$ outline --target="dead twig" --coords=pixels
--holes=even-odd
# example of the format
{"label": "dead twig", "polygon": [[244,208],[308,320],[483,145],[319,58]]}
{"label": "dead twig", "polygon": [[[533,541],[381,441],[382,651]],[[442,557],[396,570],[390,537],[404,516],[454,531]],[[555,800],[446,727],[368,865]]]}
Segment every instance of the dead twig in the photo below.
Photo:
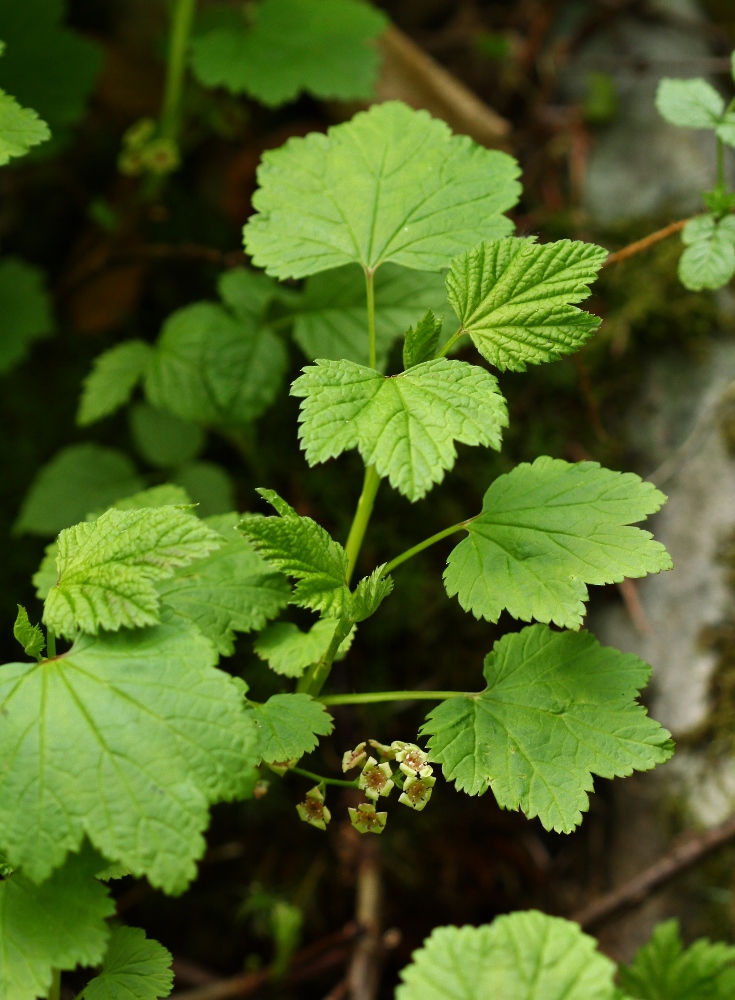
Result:
{"label": "dead twig", "polygon": [[657,243],[682,230],[690,219],[683,219],[672,223],[665,227],[609,255],[605,261],[603,268],[619,262],[646,250]]}
{"label": "dead twig", "polygon": [[379,988],[382,954],[382,945],[380,927],[381,920],[382,886],[378,846],[374,838],[367,835],[360,843],[361,850],[357,880],[356,922],[365,932],[355,945],[347,977],[350,1000],[375,1000]]}
{"label": "dead twig", "polygon": [[620,886],[594,900],[573,914],[572,919],[586,929],[594,927],[622,911],[641,904],[658,888],[701,861],[706,857],[735,838],[735,814],[718,826],[693,836],[687,836],[676,843],[670,851],[656,862]]}

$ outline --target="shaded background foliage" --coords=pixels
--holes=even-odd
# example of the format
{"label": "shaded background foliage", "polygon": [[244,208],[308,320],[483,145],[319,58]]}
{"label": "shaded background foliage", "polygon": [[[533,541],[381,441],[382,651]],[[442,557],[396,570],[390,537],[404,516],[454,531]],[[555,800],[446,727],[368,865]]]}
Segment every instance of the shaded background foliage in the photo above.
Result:
{"label": "shaded background foliage", "polygon": [[[189,85],[183,166],[153,200],[136,198],[137,182],[116,171],[122,134],[138,118],[159,113],[166,7],[148,0],[70,0],[67,23],[96,44],[85,55],[96,81],[87,112],[65,142],[0,173],[0,242],[4,254],[15,254],[44,270],[53,299],[56,333],[35,343],[27,361],[2,379],[0,398],[0,641],[6,661],[16,657],[11,632],[18,601],[38,611],[30,582],[47,540],[12,532],[22,500],[38,469],[66,444],[88,441],[125,450],[151,486],[164,475],[139,452],[125,412],[83,431],[74,424],[80,384],[94,357],[129,336],[153,341],[170,312],[199,299],[216,299],[217,255],[238,250],[261,152],[346,116],[345,109],[304,97],[277,110]],[[673,241],[603,274],[589,306],[605,318],[600,332],[578,356],[499,378],[512,415],[501,456],[463,448],[453,474],[417,509],[387,490],[381,494],[362,558],[368,567],[478,509],[488,480],[516,463],[543,453],[571,460],[591,457],[611,467],[641,469],[623,431],[626,406],[635,397],[646,358],[675,345],[695,359],[730,328],[715,294],[685,292],[675,276],[680,247]],[[616,115],[615,93],[601,77],[571,102],[559,76],[580,45],[631,11],[656,21],[656,6],[639,0],[577,3],[572,0],[388,0],[380,5],[392,20],[513,124],[510,147],[523,166],[524,195],[514,217],[520,234],[593,239],[615,248],[669,221],[669,217],[606,230],[594,226],[582,211],[581,188],[587,152],[599,127]],[[352,917],[359,838],[341,818],[325,836],[296,821],[294,807],[302,790],[294,780],[273,777],[262,800],[216,808],[200,878],[180,901],[169,899],[128,878],[115,885],[120,911],[186,961],[220,976],[272,960],[274,915],[279,900],[303,910],[303,941],[318,940]],[[520,815],[500,812],[491,796],[473,800],[437,786],[430,808],[420,814],[393,815],[380,845],[386,892],[385,926],[399,928],[403,938],[389,957],[384,996],[390,996],[396,972],[434,925],[489,922],[497,913],[533,906],[563,914],[604,885],[613,800],[607,783],[599,782],[583,827],[569,838],[550,834]],[[475,622],[446,597],[440,580],[449,543],[431,549],[396,573],[396,598],[362,628],[352,652],[334,678],[335,687],[474,688],[482,658],[498,635],[517,626],[505,615],[497,626]],[[210,433],[202,457],[224,468],[233,481],[239,510],[256,509],[255,486],[269,486],[344,539],[359,488],[362,467],[354,454],[309,472],[296,439],[297,405],[284,391],[249,433],[236,438]],[[410,704],[389,708],[337,710],[335,732],[311,762],[315,770],[337,767],[341,750],[371,736],[386,742],[415,733],[424,712]],[[257,698],[278,692],[279,680],[253,655],[251,638],[243,637],[229,666],[247,678]],[[723,57],[735,46],[735,18],[727,0],[709,0],[709,45]],[[282,996],[322,997],[336,976],[329,972],[309,983],[279,990]],[[211,258],[148,254],[145,247],[184,244],[213,248]],[[729,910],[723,905],[698,918],[719,936],[732,937]],[[704,876],[705,885],[725,892],[730,878],[729,859],[721,857]],[[289,344],[289,383],[304,363],[298,349]],[[55,125],[42,99],[12,90]],[[13,3],[0,3],[0,38]],[[617,588],[610,587],[597,600],[619,602]],[[67,129],[62,108],[56,119],[62,133]]]}

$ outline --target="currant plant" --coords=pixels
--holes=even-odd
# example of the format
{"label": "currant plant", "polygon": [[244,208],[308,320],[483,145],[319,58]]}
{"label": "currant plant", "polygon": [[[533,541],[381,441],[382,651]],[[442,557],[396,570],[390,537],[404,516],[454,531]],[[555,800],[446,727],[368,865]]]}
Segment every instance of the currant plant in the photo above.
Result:
{"label": "currant plant", "polygon": [[[725,170],[725,146],[735,146],[735,99],[726,104],[719,92],[703,78],[685,80],[663,79],[659,85],[656,100],[658,110],[665,119],[676,126],[713,132],[716,140],[716,183],[712,190],[703,193],[702,198],[708,213],[691,218],[682,229],[682,242],[686,245],[679,264],[679,277],[685,287],[695,291],[720,288],[728,284],[735,272],[735,192],[731,191],[727,183]],[[735,53],[731,55],[732,75],[735,80]]]}

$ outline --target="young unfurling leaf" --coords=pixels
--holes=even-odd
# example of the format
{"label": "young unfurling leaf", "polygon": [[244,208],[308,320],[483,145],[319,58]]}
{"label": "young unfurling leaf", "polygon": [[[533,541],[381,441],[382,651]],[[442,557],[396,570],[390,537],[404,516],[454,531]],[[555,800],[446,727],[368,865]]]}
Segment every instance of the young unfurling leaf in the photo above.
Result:
{"label": "young unfurling leaf", "polygon": [[583,933],[578,924],[533,910],[499,917],[490,925],[436,928],[420,949],[413,953],[411,964],[401,971],[402,984],[396,989],[396,1000],[485,1000],[494,997],[510,1000],[615,1000],[614,964],[598,951],[594,939]]}
{"label": "young unfurling leaf", "polygon": [[68,653],[38,664],[7,664],[0,669],[0,708],[3,720],[0,736],[0,848],[11,862],[37,883],[47,878],[87,836],[109,861],[121,861],[131,872],[170,893],[180,893],[197,872],[195,862],[206,848],[203,836],[210,803],[239,796],[257,755],[255,730],[243,704],[241,687],[228,675],[214,668],[216,653],[209,642],[191,627],[165,625],[79,639]]}
{"label": "young unfurling leaf", "polygon": [[404,368],[408,369],[434,358],[443,323],[442,318],[437,319],[431,310],[428,310],[424,317],[413,327],[409,327],[406,333],[403,349],[403,360]]}
{"label": "young unfurling leaf", "polygon": [[331,538],[324,528],[308,517],[301,517],[273,491],[261,489],[259,493],[275,508],[279,516],[271,517],[255,514],[244,514],[238,527],[262,558],[275,569],[297,580],[292,599],[294,603],[331,617],[340,617],[351,605],[351,596],[346,583],[347,558],[342,546]]}
{"label": "young unfurling leaf", "polygon": [[189,512],[176,506],[125,510],[110,509],[93,522],[84,522],[62,532],[58,537],[56,563],[58,575],[56,585],[50,590],[45,603],[43,621],[58,634],[73,638],[77,630],[94,634],[101,628],[110,630],[155,624],[159,621],[160,596],[154,584],[172,576],[177,569],[206,556],[222,545],[222,537]]}
{"label": "young unfurling leaf", "polygon": [[502,428],[507,426],[507,410],[494,376],[481,368],[463,362],[441,358],[426,362],[388,379],[372,369],[346,361],[338,362],[323,361],[307,368],[292,386],[291,394],[302,398],[300,438],[310,465],[338,456],[342,451],[357,447],[367,465],[374,465],[381,476],[389,478],[392,485],[412,501],[418,500],[451,469],[456,459],[455,440],[470,445],[484,444],[499,450]]}
{"label": "young unfurling leaf", "polygon": [[221,537],[220,547],[210,555],[176,571],[170,578],[159,583],[157,587],[162,603],[172,610],[177,617],[189,621],[211,640],[220,654],[227,656],[233,655],[235,633],[262,629],[268,620],[276,616],[288,604],[290,589],[284,577],[270,568],[255,552],[249,543],[235,528],[241,516],[234,513],[210,518],[204,523]]}
{"label": "young unfurling leaf", "polygon": [[253,200],[256,211],[245,228],[245,245],[255,264],[277,278],[297,278],[357,262],[370,271],[389,261],[418,270],[441,270],[458,253],[482,240],[505,236],[513,226],[502,214],[516,203],[519,192],[517,162],[503,153],[479,147],[467,137],[453,136],[446,124],[398,102],[385,102],[355,116],[350,122],[332,127],[326,135],[316,133],[287,141],[281,148],[265,153],[258,174],[260,187]]}
{"label": "young unfurling leaf", "polygon": [[26,610],[23,606],[18,605],[18,614],[13,629],[14,636],[23,648],[26,655],[39,659],[45,647],[45,638],[41,629],[38,625],[32,626]]}
{"label": "young unfurling leaf", "polygon": [[635,699],[650,677],[650,667],[638,658],[600,645],[590,633],[556,632],[540,624],[503,637],[485,659],[486,690],[479,694],[447,699],[429,714],[421,732],[429,736],[430,759],[442,765],[444,776],[472,796],[484,793],[489,786],[502,809],[520,809],[530,818],[537,816],[545,828],[568,833],[581,822],[593,785],[592,774],[607,778],[630,775],[634,770],[647,771],[670,758],[673,748],[668,734]]}
{"label": "young unfurling leaf", "polygon": [[169,951],[158,942],[147,938],[143,929],[119,925],[112,933],[102,964],[101,972],[89,982],[83,992],[81,1000],[159,1000],[169,995],[173,986],[172,957]]}
{"label": "young unfurling leaf", "polygon": [[482,513],[467,523],[468,536],[451,551],[443,579],[449,596],[457,594],[462,608],[490,621],[497,621],[503,608],[522,621],[536,620],[574,629],[581,625],[588,596],[587,584],[601,585],[671,569],[671,560],[664,547],[647,532],[630,525],[659,510],[667,498],[651,484],[630,473],[612,472],[590,461],[573,464],[543,456],[532,464],[522,463],[510,473],[498,477],[485,494]]}
{"label": "young unfurling leaf", "polygon": [[110,934],[106,919],[114,914],[115,906],[105,885],[95,877],[101,862],[99,855],[87,846],[80,853],[69,857],[66,864],[40,885],[35,885],[29,878],[18,872],[0,882],[0,925],[2,929],[2,947],[0,951],[0,996],[9,1000],[35,1000],[40,996],[47,996],[52,980],[52,970],[72,970],[78,965],[94,967],[102,958]]}
{"label": "young unfurling leaf", "polygon": [[448,296],[464,330],[484,357],[501,370],[525,371],[527,364],[551,361],[577,350],[600,325],[601,320],[573,305],[589,296],[589,289],[608,252],[592,244],[565,240],[539,245],[532,238],[510,238],[481,243],[453,260],[447,279]]}
{"label": "young unfurling leaf", "polygon": [[274,695],[263,704],[249,703],[258,732],[260,757],[267,763],[280,762],[297,759],[314,750],[318,743],[318,736],[329,735],[333,728],[333,720],[322,704],[315,701],[305,693]]}
{"label": "young unfurling leaf", "polygon": [[192,47],[192,65],[197,78],[206,86],[224,86],[235,94],[245,93],[272,108],[292,100],[303,90],[321,99],[353,100],[372,97],[380,57],[372,43],[388,24],[385,15],[360,0],[264,0],[247,12],[254,22],[248,26],[239,11],[221,25],[195,38]]}

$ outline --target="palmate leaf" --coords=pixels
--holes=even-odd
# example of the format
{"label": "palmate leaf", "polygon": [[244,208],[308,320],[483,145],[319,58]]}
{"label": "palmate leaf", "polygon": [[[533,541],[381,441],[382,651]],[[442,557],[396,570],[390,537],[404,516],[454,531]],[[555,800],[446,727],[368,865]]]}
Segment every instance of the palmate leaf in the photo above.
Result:
{"label": "palmate leaf", "polygon": [[318,743],[318,736],[329,735],[333,728],[333,720],[323,705],[315,701],[307,694],[276,694],[262,704],[250,703],[259,738],[259,754],[266,763],[282,762],[299,758],[315,749]]}
{"label": "palmate leaf", "polygon": [[46,338],[54,332],[54,321],[44,271],[17,257],[5,257],[0,262],[0,375],[8,372],[25,359],[35,341]]}
{"label": "palmate leaf", "polygon": [[147,938],[144,931],[139,928],[120,926],[113,931],[102,965],[101,972],[88,983],[82,994],[83,1000],[159,1000],[169,995],[173,986],[172,957],[169,951],[158,942]]}
{"label": "palmate leaf", "polygon": [[279,517],[267,517],[256,514],[244,514],[239,523],[239,529],[260,556],[272,567],[298,581],[293,593],[292,602],[331,617],[340,617],[351,605],[351,596],[346,583],[347,557],[342,546],[331,538],[327,531],[310,518],[300,516],[272,490],[257,490],[277,511]]}
{"label": "palmate leaf", "polygon": [[255,264],[277,278],[302,277],[356,262],[371,271],[388,261],[418,270],[436,271],[449,265],[451,258],[479,241],[504,236],[513,226],[502,214],[516,203],[519,193],[518,164],[506,154],[481,148],[466,137],[452,136],[446,124],[398,102],[385,102],[355,116],[350,122],[332,127],[326,135],[314,133],[304,138],[293,138],[278,149],[265,153],[257,175],[260,186],[253,199],[256,211],[245,228],[245,245]]}
{"label": "palmate leaf", "polygon": [[176,571],[171,578],[158,584],[160,599],[176,616],[193,624],[211,640],[221,655],[230,656],[234,653],[235,631],[246,632],[261,629],[287,605],[291,590],[282,574],[273,571],[255,552],[250,544],[236,529],[241,516],[233,513],[210,518],[204,523],[221,538],[220,547],[210,555]]}
{"label": "palmate leaf", "polygon": [[33,147],[49,139],[51,134],[47,125],[34,110],[22,107],[14,98],[0,89],[0,166],[6,165],[12,158],[23,156]]}
{"label": "palmate leaf", "polygon": [[119,450],[89,443],[63,448],[38,472],[24,500],[14,528],[16,534],[26,533],[43,536],[55,536],[58,532],[79,522],[92,511],[103,509],[118,500],[143,489],[144,484],[129,457]]}
{"label": "palmate leaf", "polygon": [[206,86],[224,86],[234,93],[246,93],[272,108],[295,98],[304,90],[318,98],[349,100],[372,97],[380,56],[370,43],[380,35],[388,23],[384,15],[369,5],[358,0],[293,0],[263,0],[250,13],[255,22],[248,28],[243,18],[235,14],[228,23],[200,35],[192,44],[192,66],[197,77]]}
{"label": "palmate leaf", "polygon": [[430,758],[443,766],[444,776],[472,796],[484,793],[489,786],[502,809],[521,809],[529,818],[538,817],[545,828],[567,833],[580,823],[593,787],[592,774],[607,778],[631,775],[634,770],[646,771],[667,760],[673,752],[669,734],[634,700],[650,678],[650,667],[635,656],[601,646],[590,633],[556,632],[540,624],[503,637],[484,661],[485,692],[448,699],[430,713],[421,731],[429,738]]}
{"label": "palmate leaf", "polygon": [[677,920],[670,920],[656,926],[649,943],[640,948],[631,964],[619,968],[619,981],[629,1000],[728,1000],[735,994],[735,948],[722,943],[712,943],[706,939],[697,940],[688,949],[684,948]]}
{"label": "palmate leaf", "polygon": [[2,946],[0,950],[0,996],[7,1000],[35,1000],[40,996],[46,996],[51,985],[53,969],[70,970],[78,965],[94,966],[102,959],[109,936],[106,918],[114,914],[115,906],[105,885],[94,877],[101,864],[98,854],[85,846],[80,854],[71,855],[63,866],[41,885],[36,885],[21,873],[16,873],[0,882],[0,925],[2,929]]}
{"label": "palmate leaf", "polygon": [[[357,265],[351,265],[315,275],[306,282],[303,295],[292,305],[294,339],[310,361],[318,359],[347,360],[365,365],[369,363],[365,274]],[[419,322],[429,308],[439,315],[447,315],[444,335],[447,340],[456,330],[457,324],[451,316],[443,276],[435,273],[415,271],[388,264],[378,270],[374,278],[377,367],[381,372],[385,369],[390,349],[409,327]]]}
{"label": "palmate leaf", "polygon": [[402,984],[396,989],[396,1000],[552,1000],[614,1000],[613,980],[615,965],[598,951],[594,939],[584,934],[576,923],[533,911],[527,911],[499,917],[489,926],[441,927],[434,930],[421,949],[414,951],[411,964],[401,971]]}
{"label": "palmate leaf", "polygon": [[392,486],[413,501],[422,498],[434,484],[440,482],[456,460],[455,442],[500,448],[502,428],[508,425],[507,408],[494,376],[481,368],[459,361],[440,358],[422,363],[397,376],[386,378],[374,370],[348,361],[323,361],[304,369],[304,374],[294,382],[290,394],[302,398],[299,436],[310,466],[357,447],[366,464],[374,466],[381,477],[388,477]]}
{"label": "palmate leaf", "polygon": [[[292,678],[299,678],[308,666],[318,662],[326,653],[340,623],[339,618],[323,618],[315,622],[308,632],[303,632],[292,622],[279,622],[270,626],[260,633],[253,645],[254,650],[259,657],[267,661],[269,666],[275,673]],[[352,634],[340,645],[340,652],[344,653],[351,643]]]}
{"label": "palmate leaf", "polygon": [[0,846],[9,860],[35,882],[45,880],[70,852],[78,849],[85,834],[110,861],[118,861],[168,893],[180,893],[197,872],[195,862],[205,850],[204,836],[210,803],[239,796],[256,756],[256,733],[244,709],[241,688],[230,676],[214,668],[216,653],[207,639],[179,623],[79,639],[68,653],[39,664],[8,664],[0,669],[0,709],[3,719],[0,743]]}
{"label": "palmate leaf", "polygon": [[589,296],[589,289],[608,252],[593,244],[565,240],[539,245],[532,238],[510,238],[482,243],[457,257],[452,263],[447,279],[448,296],[464,330],[484,357],[501,370],[525,371],[526,364],[551,361],[577,350],[600,325],[601,320],[572,305]]}
{"label": "palmate leaf", "polygon": [[94,359],[92,371],[85,377],[77,415],[77,423],[81,426],[88,426],[113,413],[128,402],[137,384],[142,378],[151,355],[151,346],[142,340],[131,340],[115,346]]}
{"label": "palmate leaf", "polygon": [[511,473],[499,476],[485,494],[482,513],[467,523],[468,536],[451,551],[443,578],[449,596],[457,595],[463,609],[495,622],[504,608],[514,617],[528,622],[533,619],[575,629],[581,625],[588,596],[587,584],[600,585],[670,569],[672,564],[666,549],[647,532],[630,525],[659,510],[666,498],[661,492],[632,473],[612,472],[593,462],[569,463],[543,456],[531,464],[521,463]]}
{"label": "palmate leaf", "polygon": [[121,511],[111,508],[93,522],[84,522],[61,532],[57,544],[56,564],[58,573],[56,585],[49,591],[44,608],[44,622],[58,634],[72,639],[78,629],[95,635],[101,627],[107,630],[156,624],[159,620],[159,595],[154,584],[172,576],[175,570],[207,555],[222,545],[222,538],[187,510],[172,506]]}

